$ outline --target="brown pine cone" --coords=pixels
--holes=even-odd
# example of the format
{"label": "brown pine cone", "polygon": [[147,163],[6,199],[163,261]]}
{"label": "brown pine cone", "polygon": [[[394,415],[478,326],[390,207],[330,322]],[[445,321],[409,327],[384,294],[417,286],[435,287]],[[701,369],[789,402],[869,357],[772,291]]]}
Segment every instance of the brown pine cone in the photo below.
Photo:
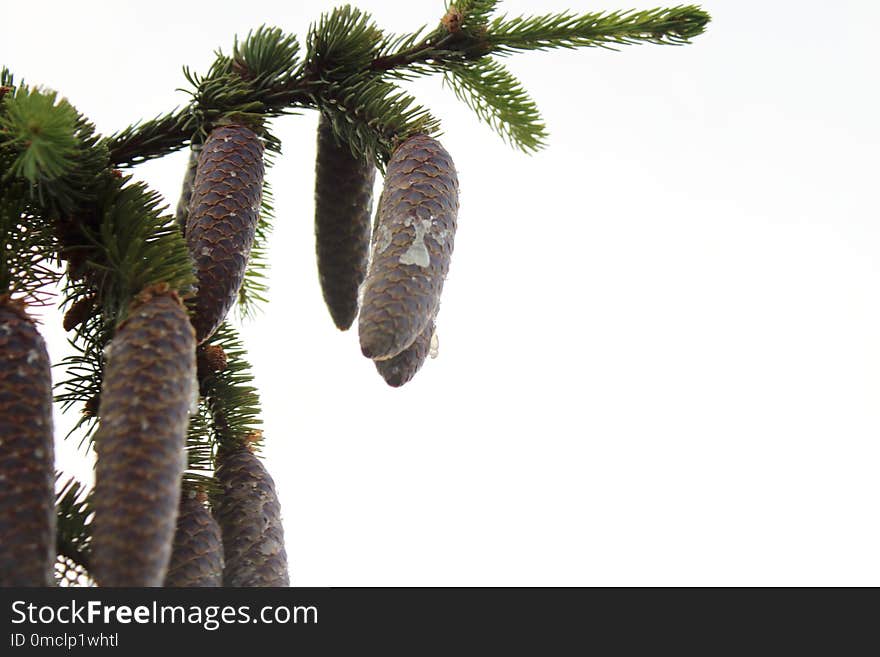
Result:
{"label": "brown pine cone", "polygon": [[435,325],[433,320],[428,326],[416,339],[411,345],[395,356],[389,359],[374,361],[376,368],[387,384],[393,387],[399,387],[411,380],[423,365],[430,351],[431,342],[435,331]]}
{"label": "brown pine cone", "polygon": [[101,423],[94,440],[97,453],[92,573],[101,586],[162,586],[168,566],[180,499],[181,477],[186,466],[185,443],[196,372],[194,332],[184,308],[177,296],[162,286],[142,293],[126,320],[119,326],[108,350],[101,395]]}
{"label": "brown pine cone", "polygon": [[358,312],[358,290],[366,275],[369,257],[373,185],[375,178],[375,168],[372,163],[354,157],[347,144],[337,144],[329,121],[322,113],[318,125],[315,203],[316,213],[315,222],[316,248],[319,277],[324,299],[336,326],[341,330],[348,330]]}
{"label": "brown pine cone", "polygon": [[224,587],[289,587],[289,577],[280,507],[273,480],[259,459],[245,446],[231,451],[219,453],[216,477],[223,488],[214,507],[214,513],[222,532],[225,562],[223,581]]}
{"label": "brown pine cone", "polygon": [[95,296],[87,296],[80,299],[70,306],[63,318],[63,327],[65,331],[69,331],[75,328],[87,320],[93,313],[95,306]]}
{"label": "brown pine cone", "polygon": [[52,413],[52,389],[49,357],[43,339],[21,304],[0,297],[0,586],[54,586],[55,536],[54,456]]}
{"label": "brown pine cone", "polygon": [[392,358],[411,345],[430,323],[438,310],[440,297],[452,254],[458,208],[458,180],[452,160],[440,143],[426,135],[416,135],[401,143],[389,161],[372,242],[372,259],[364,287],[363,301],[359,319],[359,336],[363,355],[376,360]]}
{"label": "brown pine cone", "polygon": [[185,236],[191,254],[195,262],[199,285],[193,320],[199,344],[209,338],[221,324],[236,300],[243,281],[259,218],[264,170],[262,142],[255,132],[241,125],[228,125],[215,128],[206,141],[199,157],[186,225]]}
{"label": "brown pine cone", "polygon": [[170,562],[165,580],[165,587],[222,587],[223,563],[223,549],[220,528],[204,504],[204,496],[188,490],[183,490]]}

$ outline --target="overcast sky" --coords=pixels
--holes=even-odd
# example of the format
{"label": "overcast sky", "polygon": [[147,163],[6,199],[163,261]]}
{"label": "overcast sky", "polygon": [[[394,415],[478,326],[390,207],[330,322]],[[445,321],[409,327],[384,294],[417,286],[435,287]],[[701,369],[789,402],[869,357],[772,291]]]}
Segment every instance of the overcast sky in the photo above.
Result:
{"label": "overcast sky", "polygon": [[[274,122],[285,152],[271,172],[278,218],[271,244],[272,302],[244,331],[263,401],[267,463],[280,492],[294,585],[880,585],[878,510],[880,446],[880,216],[877,205],[879,3],[871,2],[703,2],[714,18],[706,34],[687,47],[630,46],[617,53],[597,49],[520,54],[506,60],[540,106],[550,131],[549,147],[531,158],[510,149],[432,77],[409,86],[444,122],[443,143],[456,162],[461,186],[459,229],[438,323],[440,351],[404,389],[390,389],[360,352],[356,332],[338,333],[323,304],[314,259],[313,186],[317,116],[313,111]],[[5,5],[0,57],[19,77],[57,89],[107,133],[184,104],[182,64],[204,73],[217,49],[264,22],[304,36],[308,23],[333,4],[314,1],[152,2],[78,2]],[[384,28],[400,32],[440,19],[442,1],[358,2]],[[187,156],[181,153],[140,166],[134,171],[175,205]],[[652,2],[557,0],[539,2],[502,1],[507,13],[654,7]],[[91,465],[71,440],[57,448],[61,466],[88,479]],[[48,313],[44,330],[56,361],[67,352],[59,318]],[[60,434],[71,424],[55,412]]]}

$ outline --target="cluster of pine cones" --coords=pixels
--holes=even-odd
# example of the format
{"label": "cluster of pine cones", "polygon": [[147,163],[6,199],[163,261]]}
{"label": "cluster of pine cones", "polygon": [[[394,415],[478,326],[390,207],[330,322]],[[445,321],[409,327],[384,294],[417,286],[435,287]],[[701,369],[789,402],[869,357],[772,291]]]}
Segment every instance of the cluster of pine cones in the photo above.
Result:
{"label": "cluster of pine cones", "polygon": [[[279,505],[272,478],[252,450],[251,441],[221,449],[216,458],[217,491],[209,510],[204,492],[182,488],[187,428],[193,400],[198,398],[198,360],[217,362],[206,343],[220,326],[239,295],[258,224],[264,172],[262,140],[249,126],[232,124],[215,127],[201,148],[193,172],[182,229],[196,268],[199,288],[190,313],[175,292],[160,284],[140,292],[107,349],[100,401],[100,424],[95,440],[97,459],[90,573],[100,586],[288,586],[289,577]],[[323,115],[318,130],[316,229],[318,269],[324,297],[337,328],[347,330],[359,314],[360,347],[389,385],[401,386],[413,377],[429,354],[440,297],[452,253],[458,207],[458,181],[450,156],[434,138],[417,134],[402,141],[390,157],[374,226],[370,221],[375,168],[337,140]],[[0,296],[0,585],[51,586],[56,555],[51,376],[46,345],[22,305]]]}

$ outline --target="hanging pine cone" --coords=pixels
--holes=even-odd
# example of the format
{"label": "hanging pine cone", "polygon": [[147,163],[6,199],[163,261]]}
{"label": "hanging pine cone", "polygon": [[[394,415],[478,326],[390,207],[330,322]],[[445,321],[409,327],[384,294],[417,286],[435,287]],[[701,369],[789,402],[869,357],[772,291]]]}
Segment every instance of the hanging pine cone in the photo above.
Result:
{"label": "hanging pine cone", "polygon": [[423,365],[430,351],[431,342],[435,331],[435,325],[433,320],[428,326],[416,339],[411,345],[395,356],[389,359],[374,361],[378,372],[391,387],[399,387],[411,380]]}
{"label": "hanging pine cone", "polygon": [[214,507],[215,516],[222,531],[225,562],[223,581],[224,587],[289,587],[288,566],[278,500],[273,480],[259,459],[247,447],[243,446],[219,455],[216,476],[223,489]]}
{"label": "hanging pine cone", "polygon": [[196,372],[194,332],[184,308],[177,296],[163,285],[143,292],[109,345],[101,395],[101,423],[95,438],[97,456],[92,570],[100,586],[161,586],[168,566],[180,498],[181,477],[186,465],[185,443]]}
{"label": "hanging pine cone", "polygon": [[375,360],[392,358],[411,345],[430,323],[437,312],[440,296],[452,253],[458,208],[458,180],[452,160],[440,143],[426,135],[416,135],[404,141],[393,154],[389,161],[372,242],[372,259],[364,286],[363,303],[359,320],[360,345],[364,355]]}
{"label": "hanging pine cone", "polygon": [[318,272],[324,299],[336,326],[341,330],[348,330],[358,312],[358,290],[366,275],[369,256],[373,182],[375,178],[375,168],[372,163],[354,157],[347,144],[337,144],[329,121],[322,113],[318,127],[315,201],[316,213],[315,226]]}
{"label": "hanging pine cone", "polygon": [[165,581],[165,587],[218,587],[222,586],[223,564],[223,551],[221,535],[219,527],[205,505],[205,495],[184,489],[181,499],[171,558]]}
{"label": "hanging pine cone", "polygon": [[55,540],[54,471],[52,409],[52,390],[49,359],[45,344],[22,305],[0,296],[0,586],[49,586],[54,584]]}
{"label": "hanging pine cone", "polygon": [[195,262],[199,286],[193,322],[199,344],[210,337],[220,325],[235,302],[243,281],[259,218],[264,170],[262,144],[259,137],[249,128],[239,125],[228,125],[215,128],[208,137],[199,156],[185,233],[187,244]]}

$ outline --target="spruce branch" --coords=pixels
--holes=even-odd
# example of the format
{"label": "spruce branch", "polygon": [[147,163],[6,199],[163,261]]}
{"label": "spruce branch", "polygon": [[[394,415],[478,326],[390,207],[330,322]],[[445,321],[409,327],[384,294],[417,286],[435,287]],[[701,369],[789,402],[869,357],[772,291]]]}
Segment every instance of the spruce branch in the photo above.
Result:
{"label": "spruce branch", "polygon": [[90,235],[96,250],[89,263],[98,284],[98,297],[105,312],[119,323],[126,317],[128,307],[135,295],[146,287],[163,283],[187,297],[194,290],[195,284],[191,258],[178,228],[172,217],[164,213],[164,202],[159,194],[150,190],[143,183],[131,183],[129,176],[112,179],[98,203],[103,209],[99,233]]}
{"label": "spruce branch", "polygon": [[[91,540],[91,523],[93,515],[92,502],[92,491],[71,476],[62,486],[56,496],[57,533],[56,537],[58,554],[88,571],[90,566]],[[63,475],[56,473],[56,487]]]}
{"label": "spruce branch", "polygon": [[485,38],[493,53],[505,55],[518,51],[561,48],[596,47],[612,48],[616,45],[625,45],[643,42],[665,45],[679,45],[689,43],[691,39],[701,34],[710,19],[709,15],[695,5],[671,7],[641,11],[633,10],[609,12],[598,12],[581,15],[568,12],[529,17],[522,16],[510,19],[503,17],[496,18],[487,25]]}
{"label": "spruce branch", "polygon": [[240,315],[243,319],[253,319],[258,313],[260,304],[268,302],[267,295],[269,287],[268,282],[268,238],[272,231],[272,224],[274,217],[273,195],[269,183],[264,181],[260,215],[255,234],[255,240],[251,252],[244,280],[240,289],[237,308]]}
{"label": "spruce branch", "polygon": [[547,132],[536,105],[518,80],[500,63],[490,58],[483,58],[469,65],[447,64],[443,80],[453,91],[458,98],[466,104],[509,143],[525,152],[535,152],[545,145]]}
{"label": "spruce branch", "polygon": [[288,35],[278,28],[270,28],[264,25],[249,33],[241,44],[236,37],[233,48],[232,63],[233,69],[243,78],[253,81],[254,89],[268,89],[289,83],[298,63],[299,44],[295,36]]}
{"label": "spruce branch", "polygon": [[[303,62],[297,64],[294,40],[266,27],[250,34],[247,48],[235,46],[232,58],[220,54],[206,76],[198,76],[185,69],[186,77],[195,89],[192,102],[185,108],[143,124],[129,127],[107,140],[113,164],[125,167],[185,147],[198,131],[233,113],[256,121],[288,113],[297,108],[316,108],[333,115],[326,105],[350,96],[353,88],[380,82],[388,84],[388,77],[404,79],[466,67],[488,55],[506,56],[518,51],[586,47],[613,48],[620,45],[642,43],[677,45],[688,43],[704,31],[711,17],[695,4],[639,11],[598,12],[580,15],[569,12],[511,18],[491,16],[499,4],[497,0],[465,0],[448,6],[447,17],[432,29],[425,26],[408,35],[384,36],[367,14],[347,5],[323,15],[309,30]],[[380,140],[360,130],[358,142],[374,153],[384,150]],[[359,131],[336,121],[333,130],[342,137]],[[497,98],[472,99],[471,108],[492,107]],[[388,85],[384,92],[395,95],[396,88]],[[255,79],[251,69],[260,72]]]}
{"label": "spruce branch", "polygon": [[219,347],[226,354],[227,364],[223,371],[205,373],[200,378],[200,390],[208,411],[210,429],[212,440],[217,449],[234,447],[242,444],[252,436],[260,434],[259,427],[262,423],[260,416],[260,402],[257,390],[252,384],[254,378],[246,354],[243,344],[237,333],[228,323],[224,323],[215,333],[208,343],[211,347]]}
{"label": "spruce branch", "polygon": [[462,0],[449,4],[448,9],[455,8],[461,15],[461,29],[466,30],[471,30],[484,27],[497,7],[499,0]]}
{"label": "spruce branch", "polygon": [[248,265],[242,285],[240,289],[237,307],[241,317],[245,319],[251,319],[255,317],[259,309],[260,304],[268,302],[267,293],[269,288],[267,271],[269,266],[268,253],[269,237],[271,233],[275,217],[274,208],[274,197],[271,185],[268,180],[268,173],[274,163],[272,151],[265,151],[264,158],[266,173],[264,177],[259,217],[256,228],[254,244],[251,249]]}
{"label": "spruce branch", "polygon": [[210,414],[206,402],[202,398],[196,412],[190,416],[186,442],[187,468],[183,476],[183,486],[206,491],[214,490],[215,482],[213,477],[216,446],[212,438],[210,426]]}
{"label": "spruce branch", "polygon": [[92,124],[64,99],[59,99],[56,92],[40,90],[21,85],[5,95],[0,106],[0,163],[0,178],[6,185],[16,181],[25,181],[30,185],[29,194],[42,208],[46,216],[72,212],[79,204],[87,200],[95,185],[96,179],[106,167],[107,152],[99,143]]}
{"label": "spruce branch", "polygon": [[49,223],[42,220],[27,202],[27,185],[20,182],[5,185],[0,193],[0,286],[0,294],[9,294],[25,301],[28,305],[35,306],[46,305],[53,296],[47,289],[59,280],[60,274],[50,263],[57,249],[57,241]]}
{"label": "spruce branch", "polygon": [[307,39],[306,63],[304,69],[309,79],[334,80],[344,80],[369,68],[383,40],[383,33],[373,22],[370,15],[349,5],[345,5],[321,16],[318,22],[310,27]]}
{"label": "spruce branch", "polygon": [[384,169],[384,165],[398,140],[417,133],[438,134],[440,122],[430,114],[427,109],[417,104],[414,98],[392,83],[379,79],[369,73],[348,79],[339,85],[329,85],[316,95],[316,102],[324,110],[334,132],[343,142],[349,144],[355,156],[373,160],[380,169]]}
{"label": "spruce branch", "polygon": [[[55,401],[60,404],[63,412],[67,412],[76,405],[81,407],[80,418],[67,434],[66,438],[83,429],[80,445],[91,442],[100,413],[100,397],[105,361],[104,352],[113,334],[112,320],[108,320],[102,313],[96,312],[78,327],[74,338],[67,341],[75,353],[64,358],[57,366],[64,369],[66,376],[55,384]],[[89,288],[68,282],[68,301],[85,298]]]}
{"label": "spruce branch", "polygon": [[0,139],[0,147],[15,151],[17,156],[5,173],[4,179],[15,177],[23,178],[34,184],[54,180],[69,172],[74,165],[78,144],[74,134],[78,118],[76,110],[66,101],[59,99],[56,92],[20,87],[4,98],[3,112],[0,116],[0,129],[3,135]]}
{"label": "spruce branch", "polygon": [[109,153],[110,164],[118,167],[128,167],[175,152],[187,144],[196,128],[192,104],[182,108],[178,108],[171,112],[143,122],[136,123],[112,135],[104,141]]}

